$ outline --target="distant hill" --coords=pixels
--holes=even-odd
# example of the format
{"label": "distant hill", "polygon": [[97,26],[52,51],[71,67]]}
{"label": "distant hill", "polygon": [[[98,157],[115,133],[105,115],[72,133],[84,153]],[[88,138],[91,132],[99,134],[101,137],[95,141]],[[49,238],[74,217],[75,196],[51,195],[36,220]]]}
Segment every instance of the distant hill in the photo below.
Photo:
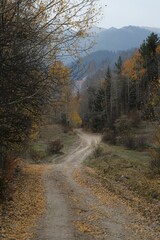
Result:
{"label": "distant hill", "polygon": [[[122,56],[123,60],[128,59],[126,58],[130,57],[134,50],[140,47],[140,46],[143,42],[153,31],[158,34],[159,31],[160,33],[160,29],[156,28],[150,28],[146,29],[147,27],[142,28],[144,27],[129,26],[118,29],[113,27],[109,29],[99,28],[94,26],[90,31],[95,33],[93,39],[97,42],[91,51],[91,53],[84,57],[83,57],[82,61],[83,63],[83,67],[88,68],[88,69],[87,73],[96,71],[100,68],[103,68],[104,65],[108,65],[112,68],[117,60],[119,56]],[[88,41],[88,38],[83,41]]]}
{"label": "distant hill", "polygon": [[[160,29],[156,28],[144,27],[128,26],[118,29],[113,27],[108,29],[96,27],[97,26],[93,26],[89,31],[88,34],[92,36],[88,37],[84,37],[86,38],[80,40],[79,43],[79,48],[81,52],[81,56],[82,58],[86,56],[86,52],[85,51],[81,51],[81,49],[88,49],[90,45],[90,43],[95,42],[95,44],[92,49],[89,50],[90,54],[94,52],[98,52],[100,51],[102,53],[97,53],[102,56],[103,55],[102,51],[111,51],[113,52],[124,51],[132,49],[139,48],[139,47],[142,43],[151,33],[152,32],[154,32],[160,35]],[[65,64],[69,65],[70,63],[75,61],[74,56],[65,56],[69,53],[64,54],[64,51],[63,53],[64,57],[60,55],[60,59],[65,62]],[[67,44],[72,45],[74,41],[74,39]],[[68,32],[65,33],[68,34]]]}
{"label": "distant hill", "polygon": [[116,61],[117,61],[118,57],[121,56],[123,61],[127,59],[132,55],[135,50],[136,49],[131,49],[127,51],[121,51],[113,52],[115,51],[102,50],[94,52],[90,54],[83,58],[83,65],[84,67],[88,66],[88,73],[92,68],[92,72],[95,71],[96,71],[101,68],[107,68],[107,66],[110,66],[111,69],[113,69]]}
{"label": "distant hill", "polygon": [[148,37],[147,36],[151,34],[151,32],[160,33],[160,29],[150,28],[145,27],[145,28],[133,26],[129,26],[118,29],[116,28],[112,28],[104,30],[103,30],[97,33],[96,31],[95,35],[95,39],[96,43],[93,49],[93,51],[98,51],[103,50],[114,51],[127,50],[133,48],[138,48],[143,41],[144,40]]}
{"label": "distant hill", "polygon": [[97,51],[90,54],[83,58],[83,62],[84,66],[88,65],[90,61],[91,62],[94,62],[95,64],[95,70],[100,68],[102,66],[103,62],[108,62],[106,63],[111,64],[116,55],[116,53],[111,51],[103,50],[105,51],[100,50],[102,51]]}
{"label": "distant hill", "polygon": [[143,28],[155,33],[160,34],[160,28],[147,27],[143,27]]}

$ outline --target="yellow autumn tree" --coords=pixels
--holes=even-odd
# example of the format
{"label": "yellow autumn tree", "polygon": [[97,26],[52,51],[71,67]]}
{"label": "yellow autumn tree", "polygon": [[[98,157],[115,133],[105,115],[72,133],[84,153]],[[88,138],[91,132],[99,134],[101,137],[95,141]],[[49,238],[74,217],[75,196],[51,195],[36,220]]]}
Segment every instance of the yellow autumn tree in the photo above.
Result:
{"label": "yellow autumn tree", "polygon": [[82,120],[79,114],[76,110],[72,110],[74,111],[71,111],[69,115],[71,124],[73,127],[80,127],[82,124]]}
{"label": "yellow autumn tree", "polygon": [[74,127],[80,127],[82,124],[82,120],[79,113],[80,101],[80,97],[78,94],[77,96],[73,96],[70,98],[69,107],[69,121],[71,126]]}
{"label": "yellow autumn tree", "polygon": [[128,59],[124,62],[122,71],[122,75],[128,77],[132,80],[140,80],[145,73],[145,70],[143,66],[144,61],[140,53],[138,52],[140,51],[136,51],[130,59]]}
{"label": "yellow autumn tree", "polygon": [[53,99],[51,112],[52,110],[57,120],[61,121],[62,119],[63,124],[68,124],[73,127],[77,127],[81,126],[82,122],[82,120],[78,112],[79,106],[79,99],[77,96],[73,96],[72,89],[71,79],[70,75],[70,71],[61,61],[57,61],[50,67],[49,72],[49,78],[51,78],[52,84],[52,89],[54,97]]}
{"label": "yellow autumn tree", "polygon": [[51,95],[52,99],[51,100],[51,104],[52,106],[51,111],[54,112],[54,117],[58,120],[60,120],[62,116],[62,114],[65,118],[66,123],[68,120],[69,104],[72,93],[71,92],[72,87],[71,85],[71,81],[70,72],[69,68],[64,65],[61,61],[56,61],[50,68],[48,73],[51,83],[52,86],[51,91],[52,92]]}

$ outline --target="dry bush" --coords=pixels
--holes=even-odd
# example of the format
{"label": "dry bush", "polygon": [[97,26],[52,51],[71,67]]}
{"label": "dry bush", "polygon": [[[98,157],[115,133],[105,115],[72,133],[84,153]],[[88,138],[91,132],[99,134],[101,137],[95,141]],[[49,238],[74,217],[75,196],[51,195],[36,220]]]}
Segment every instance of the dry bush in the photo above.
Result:
{"label": "dry bush", "polygon": [[11,155],[7,156],[5,160],[4,173],[6,179],[8,180],[12,179],[12,177],[16,174],[21,171],[21,167],[22,167],[23,160],[19,158],[17,158]]}
{"label": "dry bush", "polygon": [[99,143],[95,148],[93,152],[93,153],[94,158],[97,158],[103,155],[104,152],[103,149]]}
{"label": "dry bush", "polygon": [[136,149],[136,145],[135,136],[134,135],[130,133],[131,134],[124,135],[121,140],[123,145],[124,145],[129,149],[135,150]]}
{"label": "dry bush", "polygon": [[142,150],[143,150],[148,147],[148,145],[147,136],[143,135],[139,135],[135,137],[136,141],[136,149],[141,151]]}
{"label": "dry bush", "polygon": [[123,136],[121,142],[122,140],[122,144],[123,144],[128,148],[134,150],[138,150],[140,151],[146,148],[147,146],[147,139],[144,135],[140,135],[138,136],[131,133],[127,134]]}
{"label": "dry bush", "polygon": [[30,149],[29,153],[32,160],[36,162],[41,161],[39,160],[43,159],[48,155],[46,151],[39,151],[35,149],[31,148],[33,149]]}
{"label": "dry bush", "polygon": [[151,163],[151,167],[152,169],[158,171],[156,172],[160,173],[160,147],[152,149],[150,151],[152,158]]}
{"label": "dry bush", "polygon": [[102,140],[104,142],[108,142],[112,144],[115,144],[116,142],[116,136],[115,131],[108,128],[104,130]]}
{"label": "dry bush", "polygon": [[129,116],[124,115],[117,119],[114,125],[115,127],[115,131],[117,135],[116,138],[116,143],[125,145],[127,148],[135,150],[141,150],[145,149],[148,145],[147,141],[147,137],[144,135],[135,135],[133,132],[133,127],[138,127],[141,121],[141,116],[139,112],[134,112],[134,114],[132,114]]}
{"label": "dry bush", "polygon": [[122,134],[121,135],[126,133],[127,132],[131,130],[132,126],[132,120],[127,117],[129,116],[123,115],[121,117],[116,120],[114,125],[116,133],[118,134]]}
{"label": "dry bush", "polygon": [[11,190],[9,186],[9,184],[13,178],[14,177],[21,172],[23,160],[10,155],[6,157],[5,162],[4,168],[0,174],[0,201],[6,199],[10,196],[12,191]]}
{"label": "dry bush", "polygon": [[65,133],[72,132],[74,130],[69,126],[63,126],[63,132]]}
{"label": "dry bush", "polygon": [[8,187],[8,182],[4,177],[3,179],[0,175],[0,202],[6,198],[6,191]]}
{"label": "dry bush", "polygon": [[131,120],[133,128],[134,127],[138,127],[140,125],[142,118],[142,113],[139,111],[134,111],[130,113],[129,117]]}
{"label": "dry bush", "polygon": [[60,152],[63,147],[63,145],[60,139],[55,140],[51,141],[50,141],[48,145],[48,148],[47,149],[49,154],[55,154],[60,153]]}
{"label": "dry bush", "polygon": [[156,127],[156,131],[157,130],[155,134],[154,146],[150,151],[152,157],[151,164],[151,168],[159,172],[160,174],[160,126],[159,123]]}

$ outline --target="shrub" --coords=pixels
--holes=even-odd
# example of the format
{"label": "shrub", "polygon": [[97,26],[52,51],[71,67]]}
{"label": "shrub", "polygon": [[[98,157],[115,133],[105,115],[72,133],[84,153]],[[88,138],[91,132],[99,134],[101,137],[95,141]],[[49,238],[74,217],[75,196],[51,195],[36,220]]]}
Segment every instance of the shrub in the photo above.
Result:
{"label": "shrub", "polygon": [[94,157],[96,158],[100,157],[103,153],[103,149],[99,143],[95,148],[93,152]]}
{"label": "shrub", "polygon": [[21,168],[23,161],[22,159],[14,157],[13,155],[9,155],[5,158],[5,162],[2,176],[4,175],[7,180],[13,179],[11,178],[14,176],[15,172],[17,172],[21,170]]}
{"label": "shrub", "polygon": [[0,177],[0,204],[1,202],[1,201],[5,199],[6,197],[6,191],[8,188],[8,183],[7,179],[6,179],[2,177]]}
{"label": "shrub", "polygon": [[130,130],[132,126],[132,122],[131,119],[129,119],[126,115],[122,115],[121,117],[116,120],[114,125],[115,129],[118,134],[124,134]]}
{"label": "shrub", "polygon": [[135,150],[136,149],[136,145],[135,136],[132,134],[128,134],[124,136],[123,135],[122,141],[123,143],[127,148]]}
{"label": "shrub", "polygon": [[142,118],[142,113],[139,111],[132,111],[134,112],[130,113],[130,116],[129,116],[131,120],[131,122],[133,126],[134,127],[138,127],[140,125]]}
{"label": "shrub", "polygon": [[150,151],[152,157],[151,164],[151,168],[152,168],[159,172],[160,174],[160,125],[158,125],[160,124],[156,125],[156,130],[155,135],[154,146]]}
{"label": "shrub", "polygon": [[63,132],[65,133],[67,133],[73,130],[72,129],[71,127],[66,125],[66,126],[63,127]]}
{"label": "shrub", "polygon": [[60,139],[58,139],[56,140],[50,141],[48,145],[48,153],[51,154],[56,154],[60,152],[60,151],[63,147],[63,145]]}
{"label": "shrub", "polygon": [[38,161],[44,158],[48,155],[46,151],[42,150],[43,151],[37,150],[32,148],[29,153],[30,153],[30,156],[32,160],[37,161]]}
{"label": "shrub", "polygon": [[106,129],[105,129],[103,134],[102,141],[104,142],[108,142],[112,144],[115,144],[116,142],[116,136],[115,131],[108,128]]}
{"label": "shrub", "polygon": [[151,164],[151,168],[155,170],[159,173],[160,173],[160,147],[156,147],[150,150],[150,152],[152,157]]}
{"label": "shrub", "polygon": [[135,144],[137,150],[142,150],[146,148],[148,146],[147,137],[143,135],[140,135],[135,137],[136,142],[136,146]]}
{"label": "shrub", "polygon": [[23,160],[19,158],[17,158],[11,155],[7,155],[5,159],[5,163],[3,171],[0,171],[0,202],[7,199],[11,199],[12,189],[10,186],[10,184],[12,181],[13,177],[16,177],[20,172],[21,174],[22,168]]}
{"label": "shrub", "polygon": [[131,133],[124,135],[121,140],[122,141],[122,145],[123,144],[128,148],[134,150],[142,150],[146,148],[147,146],[147,140],[145,136],[141,135],[138,136]]}

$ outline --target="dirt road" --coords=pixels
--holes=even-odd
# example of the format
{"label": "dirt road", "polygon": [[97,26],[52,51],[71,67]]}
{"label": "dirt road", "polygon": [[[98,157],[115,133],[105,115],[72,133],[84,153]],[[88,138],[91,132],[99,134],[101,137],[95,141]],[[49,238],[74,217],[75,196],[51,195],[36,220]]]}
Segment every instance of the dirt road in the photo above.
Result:
{"label": "dirt road", "polygon": [[80,138],[80,144],[76,147],[66,156],[53,162],[46,175],[44,180],[47,202],[47,210],[41,221],[37,230],[37,236],[36,240],[92,240],[96,239],[113,240],[136,240],[143,239],[158,240],[158,237],[152,236],[152,231],[142,223],[142,218],[132,211],[132,209],[115,196],[102,187],[100,183],[96,179],[85,174],[84,168],[81,164],[84,160],[94,149],[94,145],[100,142],[100,136],[92,134],[86,134],[79,130],[76,131]]}

